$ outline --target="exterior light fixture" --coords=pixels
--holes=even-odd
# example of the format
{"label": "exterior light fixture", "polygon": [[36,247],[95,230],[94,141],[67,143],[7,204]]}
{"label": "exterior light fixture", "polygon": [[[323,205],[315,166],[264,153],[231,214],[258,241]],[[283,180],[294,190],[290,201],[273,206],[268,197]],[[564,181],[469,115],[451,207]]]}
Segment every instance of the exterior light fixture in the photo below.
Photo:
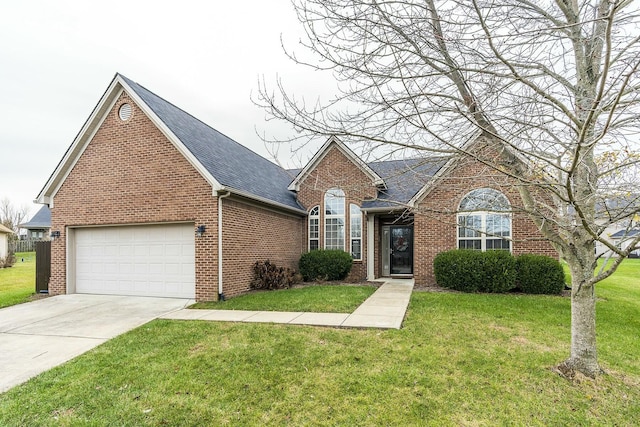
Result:
{"label": "exterior light fixture", "polygon": [[204,225],[199,225],[198,227],[197,225],[196,231],[195,233],[197,237],[202,237],[204,234],[206,230],[206,226]]}
{"label": "exterior light fixture", "polygon": [[55,240],[60,237],[60,231],[52,231],[50,234],[51,239],[54,240]]}

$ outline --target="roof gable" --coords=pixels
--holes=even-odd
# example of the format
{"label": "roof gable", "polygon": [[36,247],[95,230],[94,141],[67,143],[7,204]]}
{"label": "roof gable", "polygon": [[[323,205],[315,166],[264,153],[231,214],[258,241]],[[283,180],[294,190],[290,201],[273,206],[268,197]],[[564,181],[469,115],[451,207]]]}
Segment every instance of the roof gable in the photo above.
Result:
{"label": "roof gable", "polygon": [[304,212],[297,203],[295,195],[286,189],[292,177],[282,168],[241,145],[140,85],[117,73],[116,75],[36,199],[37,203],[52,204],[54,196],[93,137],[123,91],[127,93],[176,148],[209,183],[214,191],[227,191],[295,211]]}
{"label": "roof gable", "polygon": [[285,207],[301,210],[293,194],[286,189],[291,177],[287,171],[216,130],[203,122],[132,81],[123,76],[124,80],[149,108],[176,137],[210,175],[214,177],[219,186],[218,191],[224,190],[250,197],[254,196],[268,202],[274,202]]}
{"label": "roof gable", "polygon": [[415,194],[408,203],[410,207],[414,207],[422,200],[426,198],[442,179],[452,172],[462,159],[478,144],[487,144],[487,141],[483,138],[481,133],[479,131],[466,141],[462,146],[459,151],[450,156],[448,159],[435,174],[432,180]]}
{"label": "roof gable", "polygon": [[362,171],[366,176],[370,178],[374,186],[385,188],[386,185],[383,179],[351,150],[335,136],[331,136],[307,164],[304,168],[300,170],[294,180],[289,184],[288,189],[294,191],[299,191],[302,183],[318,165],[332,148],[337,148],[342,154]]}

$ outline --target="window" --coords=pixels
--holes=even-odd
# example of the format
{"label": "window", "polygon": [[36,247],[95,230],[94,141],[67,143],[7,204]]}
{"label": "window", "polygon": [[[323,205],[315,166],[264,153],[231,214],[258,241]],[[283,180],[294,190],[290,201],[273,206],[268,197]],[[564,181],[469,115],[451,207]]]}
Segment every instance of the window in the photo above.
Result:
{"label": "window", "polygon": [[350,228],[351,254],[354,260],[362,260],[362,215],[359,207],[354,204],[350,204]]}
{"label": "window", "polygon": [[333,188],[326,191],[324,199],[325,211],[325,249],[335,249],[344,250],[345,240],[345,196],[343,191],[337,188]]}
{"label": "window", "polygon": [[458,217],[458,248],[462,249],[487,250],[511,250],[511,226],[510,205],[506,197],[499,191],[489,188],[483,188],[472,191],[461,200]]}
{"label": "window", "polygon": [[308,219],[309,233],[309,251],[315,250],[319,249],[319,206],[315,206],[310,210]]}

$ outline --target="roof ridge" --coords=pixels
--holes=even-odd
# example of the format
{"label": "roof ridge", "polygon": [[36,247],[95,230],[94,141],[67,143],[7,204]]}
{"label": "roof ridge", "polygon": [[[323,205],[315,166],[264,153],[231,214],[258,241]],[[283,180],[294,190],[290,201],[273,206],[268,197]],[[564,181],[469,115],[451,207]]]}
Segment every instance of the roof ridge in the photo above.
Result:
{"label": "roof ridge", "polygon": [[[207,127],[213,131],[226,138],[245,150],[252,153],[257,156],[267,161],[285,172],[286,170],[276,163],[261,155],[253,150],[238,142],[224,133],[212,127],[212,126],[195,116],[170,101],[150,90],[141,84],[134,81],[119,73],[117,74],[124,79],[128,84],[132,83],[137,86],[176,109],[187,115],[196,121]],[[161,121],[163,119],[159,117]]]}

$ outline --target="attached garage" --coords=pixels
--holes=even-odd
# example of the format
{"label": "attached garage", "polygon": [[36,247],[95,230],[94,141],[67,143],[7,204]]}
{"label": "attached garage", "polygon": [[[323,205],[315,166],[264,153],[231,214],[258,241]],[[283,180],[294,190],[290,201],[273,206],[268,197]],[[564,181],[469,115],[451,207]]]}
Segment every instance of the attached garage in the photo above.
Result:
{"label": "attached garage", "polygon": [[195,249],[194,224],[172,224],[76,228],[73,234],[74,261],[75,279],[75,292],[80,293],[162,297],[195,298]]}

